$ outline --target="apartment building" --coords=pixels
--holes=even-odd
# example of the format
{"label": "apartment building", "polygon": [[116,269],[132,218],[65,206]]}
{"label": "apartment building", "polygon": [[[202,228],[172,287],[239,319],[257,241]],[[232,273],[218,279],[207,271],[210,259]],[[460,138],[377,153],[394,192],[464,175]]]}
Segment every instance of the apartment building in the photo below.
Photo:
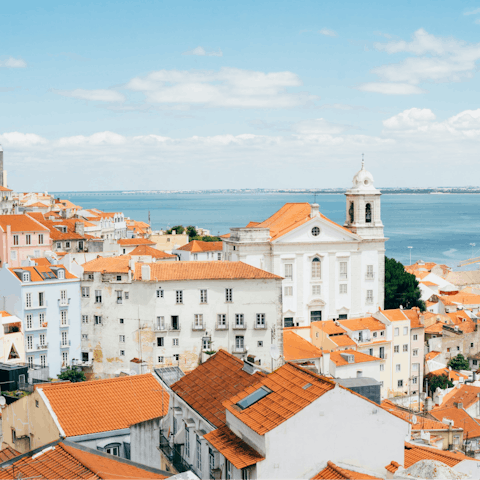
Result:
{"label": "apartment building", "polygon": [[71,365],[72,361],[80,357],[80,279],[70,273],[64,266],[51,263],[46,257],[27,261],[28,265],[15,267],[4,264],[0,271],[0,291],[3,297],[4,309],[9,313],[21,319],[24,336],[24,346],[27,363],[31,366],[38,365],[44,367],[48,366],[51,378],[57,376],[65,366]]}
{"label": "apartment building", "polygon": [[223,259],[223,245],[222,241],[214,242],[209,242],[194,240],[181,247],[172,250],[172,253],[178,256],[180,261],[198,261],[221,260]]}
{"label": "apartment building", "polygon": [[139,263],[126,256],[99,258],[83,264],[82,295],[82,359],[85,367],[92,368],[95,376],[108,376],[130,370],[130,360],[135,357],[146,363],[150,369],[167,365],[177,365],[187,371],[198,365],[203,352],[213,352],[222,348],[240,357],[248,355],[255,363],[269,369],[277,367],[277,361],[271,358],[271,346],[276,345],[275,351],[282,353],[281,294],[281,277],[240,262],[171,262]]}

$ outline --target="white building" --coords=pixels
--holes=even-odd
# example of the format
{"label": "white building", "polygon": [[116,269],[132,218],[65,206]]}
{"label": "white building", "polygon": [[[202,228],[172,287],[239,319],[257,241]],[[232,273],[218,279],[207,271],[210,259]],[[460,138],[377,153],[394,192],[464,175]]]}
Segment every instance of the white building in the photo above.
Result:
{"label": "white building", "polygon": [[221,260],[223,259],[223,244],[221,241],[215,242],[209,242],[194,240],[187,244],[178,248],[172,250],[172,253],[178,256],[180,261],[198,261]]}
{"label": "white building", "polygon": [[276,366],[269,353],[272,343],[282,352],[281,277],[240,262],[173,262],[137,263],[128,257],[121,256],[97,259],[83,264],[82,297],[82,358],[86,366],[92,366],[95,376],[110,376],[130,369],[130,359],[139,358],[151,368],[167,365],[178,365],[186,371],[198,365],[202,352],[217,351],[222,348],[239,356],[248,356],[259,365],[271,368]]}
{"label": "white building", "polygon": [[384,267],[385,241],[381,219],[380,191],[374,188],[372,175],[363,168],[354,176],[352,188],[347,191],[347,219],[344,227],[336,224],[321,214],[317,204],[299,203],[288,203],[268,219],[260,223],[252,222],[244,228],[231,228],[229,237],[223,239],[225,260],[241,261],[284,277],[283,286],[283,313],[285,326],[308,325],[313,321],[362,317],[375,312],[384,305]]}

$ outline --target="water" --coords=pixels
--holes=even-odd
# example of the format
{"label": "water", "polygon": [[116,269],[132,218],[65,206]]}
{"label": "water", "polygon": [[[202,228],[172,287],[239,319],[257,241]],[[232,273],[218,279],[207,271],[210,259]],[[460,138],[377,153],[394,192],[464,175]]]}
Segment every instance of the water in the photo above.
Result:
{"label": "water", "polygon": [[[459,261],[480,255],[480,236],[479,227],[480,195],[468,194],[428,195],[382,195],[382,218],[385,228],[387,256],[392,257],[405,264],[410,263],[410,251],[407,246],[412,246],[412,262],[420,259],[447,264],[456,269]],[[313,195],[303,194],[128,194],[99,192],[95,193],[61,193],[61,197],[85,208],[97,208],[107,212],[122,211],[126,216],[136,220],[147,221],[150,210],[152,229],[165,228],[180,224],[197,226],[209,229],[213,235],[227,233],[230,227],[244,226],[250,221],[263,221],[287,202],[313,202]],[[345,220],[345,195],[317,195],[316,199],[322,213],[342,226]],[[477,243],[472,251],[471,243]],[[478,264],[468,268],[478,268]]]}

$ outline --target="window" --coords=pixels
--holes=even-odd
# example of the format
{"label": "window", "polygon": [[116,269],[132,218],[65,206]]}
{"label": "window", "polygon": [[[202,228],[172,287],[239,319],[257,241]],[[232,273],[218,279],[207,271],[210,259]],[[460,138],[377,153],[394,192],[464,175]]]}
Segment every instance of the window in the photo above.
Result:
{"label": "window", "polygon": [[17,235],[13,235],[13,245],[19,245],[19,236]]}
{"label": "window", "polygon": [[348,314],[339,314],[339,320],[349,319],[348,318]]}
{"label": "window", "polygon": [[311,275],[312,279],[321,279],[321,262],[319,258],[314,258],[312,261],[312,266]]}
{"label": "window", "polygon": [[206,289],[202,289],[201,291],[200,289],[200,303],[207,303],[207,291]]}
{"label": "window", "polygon": [[125,335],[119,335],[119,342],[121,343],[125,343]]}
{"label": "window", "polygon": [[32,315],[30,314],[28,315],[26,315],[26,328],[29,329],[33,328],[32,321]]}
{"label": "window", "polygon": [[399,353],[399,345],[395,345],[394,348],[394,353]]}
{"label": "window", "polygon": [[30,280],[30,273],[28,272],[23,272],[23,276],[22,278],[23,282],[29,282]]}
{"label": "window", "polygon": [[408,352],[408,344],[404,344],[403,347],[403,352]]}
{"label": "window", "polygon": [[71,246],[69,241],[66,241],[65,244],[65,248],[67,249],[71,247],[69,246]]}
{"label": "window", "polygon": [[366,303],[370,304],[373,303],[373,290],[367,290],[367,292]]}
{"label": "window", "polygon": [[195,253],[193,255],[193,260],[198,260],[198,255],[199,254]]}
{"label": "window", "polygon": [[226,314],[217,314],[217,326],[221,328],[225,328],[227,324],[226,323]]}
{"label": "window", "polygon": [[380,334],[381,336],[385,336],[385,331],[381,331]]}
{"label": "window", "polygon": [[459,346],[456,347],[457,349],[458,352],[460,349],[460,347]]}
{"label": "window", "polygon": [[179,354],[174,354],[173,357],[174,360],[178,362],[179,360]]}
{"label": "window", "polygon": [[84,247],[83,242],[84,241],[79,241],[78,244],[78,248],[79,250],[83,250]]}
{"label": "window", "polygon": [[232,478],[233,473],[232,469],[232,465],[229,461],[225,459],[226,478],[227,480],[231,480],[233,477]]}
{"label": "window", "polygon": [[25,235],[26,245],[31,245],[31,236],[30,234],[27,234]]}
{"label": "window", "polygon": [[213,450],[209,446],[209,465],[210,479],[215,479],[213,471],[215,468],[215,459]]}
{"label": "window", "polygon": [[119,447],[117,446],[113,447],[107,447],[105,450],[106,453],[115,456],[119,456]]}
{"label": "window", "polygon": [[159,298],[164,298],[164,290],[162,289],[157,289],[156,293],[156,297]]}
{"label": "window", "polygon": [[[416,341],[418,340],[418,335],[416,334],[413,335],[413,340]],[[473,347],[473,344],[472,345]]]}
{"label": "window", "polygon": [[166,328],[165,321],[165,317],[163,316],[157,316],[156,319],[156,329],[159,330],[165,330]]}
{"label": "window", "polygon": [[209,350],[211,346],[212,340],[211,342],[211,337],[203,337],[202,340],[202,350]]}
{"label": "window", "polygon": [[217,255],[217,260],[221,260],[222,259],[222,255],[223,254],[219,253]]}
{"label": "window", "polygon": [[417,349],[413,349],[412,355],[414,356],[418,356],[418,354],[419,350]]}
{"label": "window", "polygon": [[102,303],[102,291],[100,290],[95,290],[95,303]]}
{"label": "window", "polygon": [[225,301],[228,302],[232,302],[233,295],[232,294],[232,288],[226,288],[225,291]]}
{"label": "window", "polygon": [[28,368],[33,368],[33,358],[32,356],[28,356],[27,359]]}
{"label": "window", "polygon": [[88,324],[88,315],[82,315],[82,323],[84,324]]}
{"label": "window", "polygon": [[201,472],[202,468],[201,448],[201,443],[200,438],[197,434],[196,437],[196,465],[198,472]]}
{"label": "window", "polygon": [[124,297],[125,299],[129,299],[129,292],[127,291],[125,292],[124,293]]}
{"label": "window", "polygon": [[374,348],[371,348],[367,351],[370,353],[367,353],[371,356],[373,356],[373,352],[374,354],[373,349]]}
{"label": "window", "polygon": [[157,337],[157,346],[159,347],[163,347],[164,345],[164,337]]}
{"label": "window", "polygon": [[67,291],[65,290],[61,290],[60,293],[60,305],[67,305]]}
{"label": "window", "polygon": [[171,330],[180,330],[179,319],[179,317],[177,316],[171,316]]}
{"label": "window", "polygon": [[235,350],[238,352],[243,352],[244,350],[244,337],[242,336],[236,336],[235,339]]}
{"label": "window", "polygon": [[40,307],[45,306],[45,296],[44,292],[39,292],[39,305]]}
{"label": "window", "polygon": [[372,279],[374,278],[373,265],[367,265],[367,269],[366,278],[368,279]]}
{"label": "window", "polygon": [[412,371],[417,371],[418,373],[420,365],[419,363],[416,363],[412,364]]}
{"label": "window", "polygon": [[62,346],[67,346],[68,344],[67,332],[65,331],[63,331],[61,335],[61,342]]}
{"label": "window", "polygon": [[394,336],[399,336],[399,328],[395,328],[394,331]]}
{"label": "window", "polygon": [[56,242],[56,247],[57,249],[61,249],[61,242]]}
{"label": "window", "polygon": [[12,428],[12,443],[15,443],[16,441],[16,433],[15,429]]}
{"label": "window", "polygon": [[65,326],[66,324],[67,326],[67,312],[66,310],[62,310],[61,313],[61,325]]}
{"label": "window", "polygon": [[122,291],[116,291],[116,303],[118,304],[122,304],[123,299],[123,295]]}
{"label": "window", "polygon": [[120,356],[125,356],[125,350],[120,350],[119,355]]}
{"label": "window", "polygon": [[11,253],[11,260],[16,260],[17,258],[17,252],[14,250],[12,250]]}
{"label": "window", "polygon": [[185,427],[185,455],[188,459],[190,456],[190,430],[188,426],[186,424]]}
{"label": "window", "polygon": [[450,351],[450,347],[447,348],[447,353],[451,352]]}
{"label": "window", "polygon": [[311,322],[320,321],[322,320],[322,312],[320,311],[311,311],[310,314],[310,318]]}
{"label": "window", "polygon": [[384,371],[384,364],[380,364],[380,371]]}
{"label": "window", "polygon": [[203,314],[194,314],[194,328],[197,329],[202,329],[203,327]]}
{"label": "window", "polygon": [[291,264],[285,264],[284,267],[284,275],[285,279],[290,279],[290,281],[293,277],[293,265]]}
{"label": "window", "polygon": [[474,347],[474,343],[471,343],[470,346],[472,349]]}
{"label": "window", "polygon": [[158,356],[158,363],[164,363],[164,356]]}
{"label": "window", "polygon": [[313,285],[312,288],[312,295],[320,295],[321,293],[321,285]]}
{"label": "window", "polygon": [[343,280],[347,279],[347,262],[340,262],[340,279],[344,279]]}
{"label": "window", "polygon": [[293,317],[287,317],[285,318],[284,319],[284,327],[288,328],[289,327],[293,327],[294,325],[294,321]]}
{"label": "window", "polygon": [[173,338],[172,341],[172,345],[175,346],[179,346],[179,339],[177,338]]}
{"label": "window", "polygon": [[25,297],[25,307],[27,308],[31,308],[32,306],[32,297],[31,293],[27,293]]}
{"label": "window", "polygon": [[320,232],[320,231],[319,227],[316,226],[312,228],[311,232],[313,236],[319,236]]}
{"label": "window", "polygon": [[178,304],[182,304],[183,302],[183,291],[181,290],[177,290],[176,293],[176,303]]}
{"label": "window", "polygon": [[95,315],[94,318],[94,323],[97,325],[101,325],[102,323],[102,317],[100,316]]}
{"label": "window", "polygon": [[242,327],[245,325],[244,322],[244,314],[235,314],[235,325],[238,327]]}
{"label": "window", "polygon": [[291,286],[288,286],[284,287],[284,296],[293,296],[293,287]]}
{"label": "window", "polygon": [[38,237],[38,244],[42,245],[44,242],[44,236],[43,234],[39,234]]}
{"label": "window", "polygon": [[372,214],[371,207],[370,203],[367,203],[365,209],[365,222],[367,223],[371,223],[372,219]]}
{"label": "window", "polygon": [[82,340],[88,340],[88,334],[82,334]]}
{"label": "window", "polygon": [[400,387],[403,387],[403,380],[398,380],[397,384],[399,388]]}
{"label": "window", "polygon": [[257,344],[258,347],[263,347],[263,341],[258,341]]}
{"label": "window", "polygon": [[46,366],[46,355],[40,355],[40,364],[42,368],[45,368]]}
{"label": "window", "polygon": [[117,275],[116,279],[117,279],[118,282],[122,281],[122,276],[121,275]]}
{"label": "window", "polygon": [[408,333],[408,327],[404,327],[403,330],[403,335],[407,335]]}
{"label": "window", "polygon": [[265,326],[265,314],[263,313],[259,313],[261,314],[256,314],[256,326],[259,327],[264,328]]}
{"label": "window", "polygon": [[340,294],[347,294],[347,284],[340,284],[339,286],[339,290]]}
{"label": "window", "polygon": [[68,366],[68,352],[66,351],[64,352],[62,352],[62,366]]}
{"label": "window", "polygon": [[45,346],[46,342],[45,341],[45,334],[40,334],[39,338],[39,342],[41,346]]}
{"label": "window", "polygon": [[396,364],[396,370],[397,372],[401,371],[401,364]]}
{"label": "window", "polygon": [[373,337],[376,338],[377,338],[377,332],[373,332]]}

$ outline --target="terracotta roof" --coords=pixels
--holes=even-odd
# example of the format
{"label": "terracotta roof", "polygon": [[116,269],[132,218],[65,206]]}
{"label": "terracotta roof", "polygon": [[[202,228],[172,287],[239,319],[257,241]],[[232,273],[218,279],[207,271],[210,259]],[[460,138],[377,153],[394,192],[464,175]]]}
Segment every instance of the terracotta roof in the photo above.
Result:
{"label": "terracotta roof", "polygon": [[378,320],[372,317],[363,317],[365,318],[360,318],[344,320],[339,320],[340,325],[352,331],[367,330],[375,331],[376,330],[385,330],[386,326]]}
{"label": "terracotta roof", "polygon": [[84,382],[51,384],[36,388],[43,390],[51,405],[66,436],[73,436],[122,429],[143,421],[163,416],[168,412],[169,397],[152,374],[121,377],[103,380],[97,380]]}
{"label": "terracotta roof", "polygon": [[393,322],[398,321],[403,321],[408,320],[405,315],[402,309],[392,309],[390,310],[382,310],[381,313],[389,320]]}
{"label": "terracotta roof", "polygon": [[223,249],[223,241],[210,242],[194,240],[177,249],[178,250],[194,252],[220,251]]}
{"label": "terracotta roof", "polygon": [[51,265],[51,262],[45,257],[42,257],[38,258],[32,258],[33,261],[35,261],[36,265],[42,266],[46,266]]}
{"label": "terracotta roof", "polygon": [[[430,272],[415,271],[414,274],[417,279],[422,280],[427,276],[430,275]],[[410,272],[408,273],[412,273],[414,272]]]}
{"label": "terracotta roof", "polygon": [[254,227],[258,225],[259,225],[260,222],[252,221],[251,221],[247,224],[246,228],[249,228]]}
{"label": "terracotta roof", "polygon": [[208,421],[216,427],[222,427],[226,421],[225,407],[221,406],[223,402],[251,385],[258,383],[265,375],[259,372],[252,375],[242,370],[244,362],[225,351],[220,349],[215,355],[175,383],[170,387],[173,391]]}
{"label": "terracotta roof", "polygon": [[351,339],[348,335],[344,334],[340,335],[329,336],[329,340],[330,340],[338,346],[340,347],[349,346],[356,346],[357,345],[354,340]]}
{"label": "terracotta roof", "polygon": [[129,267],[130,255],[122,255],[122,256],[104,257],[99,257],[86,263],[82,265],[85,273],[99,272],[114,273],[128,273]]}
{"label": "terracotta roof", "polygon": [[421,460],[437,460],[451,467],[452,467],[464,460],[473,460],[472,457],[469,457],[459,452],[453,451],[443,451],[436,448],[427,447],[406,443],[405,446],[405,455],[404,468],[408,468],[414,464]]}
{"label": "terracotta roof", "polygon": [[480,437],[480,424],[466,412],[463,408],[451,407],[450,407],[431,410],[430,414],[440,421],[444,419],[453,420],[455,428],[462,428],[464,431],[464,439]]}
{"label": "terracotta roof", "polygon": [[121,239],[117,240],[117,243],[122,246],[129,246],[150,245],[156,245],[156,243],[144,238],[135,238],[131,239]]}
{"label": "terracotta roof", "polygon": [[10,225],[12,232],[43,232],[47,230],[45,227],[35,220],[29,215],[25,214],[23,215],[0,215],[0,227],[5,233],[7,230],[7,226]]}
{"label": "terracotta roof", "polygon": [[149,265],[151,270],[150,277],[151,281],[169,281],[192,280],[202,279],[203,280],[210,280],[227,279],[231,280],[240,279],[276,279],[280,280],[283,278],[242,262],[226,261],[175,261],[177,262],[136,263],[135,268],[135,280],[142,280],[141,269],[142,265]]}
{"label": "terracotta roof", "polygon": [[322,355],[322,351],[311,343],[292,331],[283,331],[283,347],[284,357],[286,361],[299,360],[315,358],[320,358]]}
{"label": "terracotta roof", "polygon": [[[355,350],[350,350],[330,352],[330,360],[334,362],[337,367],[352,364],[364,363],[365,362],[380,361],[379,357],[375,357]],[[348,354],[354,356],[354,362],[350,363],[341,355],[343,354]]]}
{"label": "terracotta roof", "polygon": [[8,268],[19,280],[23,282],[23,280],[18,272],[30,272],[30,282],[51,281],[49,280],[57,279],[56,272],[51,268],[59,268],[64,269],[65,273],[65,279],[77,279],[77,277],[69,272],[64,265],[49,265],[51,264],[44,265],[38,264],[40,265],[29,267],[26,266],[14,268]]}
{"label": "terracotta roof", "polygon": [[329,321],[322,321],[312,322],[311,325],[312,328],[317,328],[321,330],[327,334],[327,335],[342,334],[346,333],[345,329],[340,326],[337,326],[335,321],[331,320]]}
{"label": "terracotta roof", "polygon": [[466,379],[468,379],[468,376],[456,371],[450,369],[446,367],[429,372],[428,375],[435,376],[439,376],[444,375],[448,376],[449,379],[453,381],[457,381],[461,378]]}
{"label": "terracotta roof", "polygon": [[9,189],[6,187],[0,186],[0,191],[14,191],[10,189]]}
{"label": "terracotta roof", "polygon": [[[272,430],[290,418],[324,394],[335,387],[335,382],[305,370],[292,363],[287,363],[268,375],[259,382],[222,403],[224,407],[246,425],[261,436]],[[257,390],[263,386],[267,387],[272,392],[247,408],[241,409],[235,404]]]}
{"label": "terracotta roof", "polygon": [[34,207],[44,208],[48,208],[49,206],[47,204],[39,202],[37,202],[27,205],[25,205],[25,208]]}
{"label": "terracotta roof", "polygon": [[385,400],[381,402],[381,407],[385,410],[402,419],[406,421],[412,425],[412,430],[448,430],[448,426],[440,421],[434,420],[417,415],[411,413],[401,408],[390,400]]}
{"label": "terracotta roof", "polygon": [[425,333],[431,334],[444,332],[443,331],[443,327],[444,323],[440,322],[435,323],[425,328]]}
{"label": "terracotta roof", "polygon": [[457,303],[463,305],[479,305],[480,303],[480,295],[475,294],[471,293],[460,293],[462,292],[453,295],[449,295],[446,297],[442,297],[442,302],[444,298],[448,298],[451,302]]}
{"label": "terracotta roof", "polygon": [[427,300],[425,303],[427,307],[435,305],[439,302],[437,301],[435,301],[435,302]]}
{"label": "terracotta roof", "polygon": [[433,359],[437,356],[441,354],[441,352],[435,351],[431,351],[425,355],[425,360],[428,361]]}
{"label": "terracotta roof", "polygon": [[225,425],[205,435],[204,438],[226,458],[231,463],[239,470],[246,467],[253,465],[265,459],[249,445],[237,436]]}
{"label": "terracotta roof", "polygon": [[176,255],[172,255],[159,250],[148,245],[140,245],[142,246],[137,246],[134,250],[129,253],[130,256],[151,256],[156,259],[171,258],[176,258]]}
{"label": "terracotta roof", "polygon": [[[82,219],[75,218],[63,219],[62,217],[61,221],[48,220],[40,218],[41,213],[29,212],[28,215],[35,219],[50,231],[50,237],[53,241],[60,240],[79,240],[87,238],[89,234],[82,234],[75,232],[75,223],[84,223],[84,226],[92,226],[92,224],[88,224]],[[61,229],[66,229],[66,232],[61,231]]]}
{"label": "terracotta roof", "polygon": [[[311,205],[308,203],[286,203],[283,207],[266,220],[257,224],[253,228],[268,228],[270,231],[271,241],[275,240],[312,219],[310,216],[311,212]],[[335,226],[347,232],[352,235],[351,231],[337,224],[320,213],[320,217]]]}
{"label": "terracotta roof", "polygon": [[453,324],[458,326],[460,330],[464,333],[471,333],[475,331],[475,324],[471,318],[463,311],[458,310],[455,312],[451,312],[446,314],[452,321]]}
{"label": "terracotta roof", "polygon": [[335,479],[358,480],[380,480],[380,477],[375,477],[351,470],[346,469],[339,467],[329,460],[326,467],[310,480],[330,480]]}
{"label": "terracotta roof", "polygon": [[404,315],[410,320],[410,326],[412,329],[415,328],[424,328],[424,326],[420,321],[420,313],[419,309],[413,309],[409,310],[403,310]]}
{"label": "terracotta roof", "polygon": [[475,404],[479,399],[477,395],[480,394],[480,387],[476,387],[471,385],[463,385],[459,388],[454,388],[448,393],[444,396],[442,404],[439,408],[444,408],[451,407],[455,406],[454,403],[462,403],[464,408],[466,409]]}
{"label": "terracotta roof", "polygon": [[421,281],[423,282],[419,282],[426,286],[437,286],[439,285],[435,283],[430,281]]}
{"label": "terracotta roof", "polygon": [[21,454],[19,452],[15,450],[11,447],[7,445],[8,446],[6,446],[0,450],[0,463],[2,463],[15,457]]}
{"label": "terracotta roof", "polygon": [[111,455],[97,453],[93,450],[87,451],[66,443],[58,443],[54,445],[46,445],[43,450],[35,454],[35,450],[24,456],[17,461],[0,469],[0,479],[24,478],[47,479],[86,479],[90,480],[103,479],[133,479],[147,478],[162,479],[167,477],[136,464],[123,460]]}

